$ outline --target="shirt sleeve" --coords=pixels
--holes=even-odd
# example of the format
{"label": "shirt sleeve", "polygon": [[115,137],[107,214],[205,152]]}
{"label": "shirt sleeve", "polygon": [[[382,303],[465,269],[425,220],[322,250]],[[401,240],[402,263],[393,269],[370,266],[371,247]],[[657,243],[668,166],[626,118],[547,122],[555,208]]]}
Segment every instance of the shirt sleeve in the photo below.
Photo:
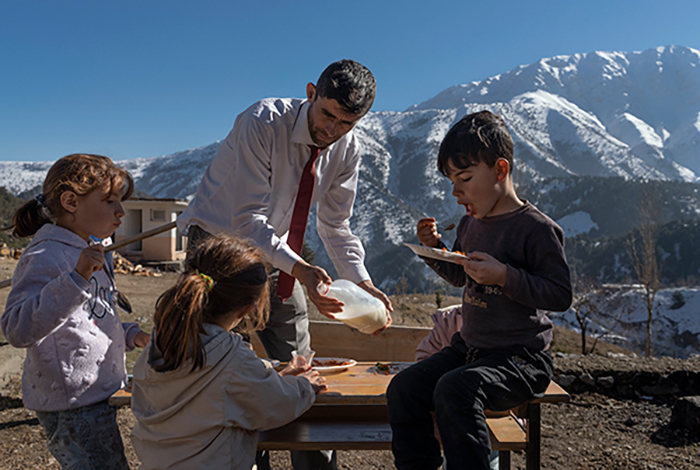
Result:
{"label": "shirt sleeve", "polygon": [[15,347],[24,348],[34,345],[58,328],[70,317],[71,313],[82,305],[89,297],[90,283],[73,270],[68,271],[52,261],[51,257],[36,253],[23,259],[17,266],[13,279],[13,285],[7,300],[5,311],[1,319],[2,331],[9,343]]}
{"label": "shirt sleeve", "polygon": [[231,133],[224,142],[215,158],[235,159],[235,163],[224,184],[232,189],[231,220],[229,227],[236,227],[236,235],[253,240],[270,258],[273,264],[289,274],[295,263],[302,258],[275,234],[275,229],[269,224],[267,215],[272,191],[271,184],[271,147],[274,141],[271,129],[257,119],[245,114],[238,117]]}
{"label": "shirt sleeve", "polygon": [[532,266],[528,270],[520,269],[507,265],[506,282],[502,291],[513,300],[526,306],[538,309],[556,311],[564,311],[570,307],[572,299],[572,289],[570,279],[570,274],[563,246],[564,242],[563,233],[559,227],[541,224],[530,233],[526,242],[526,248]]}
{"label": "shirt sleeve", "polygon": [[250,430],[265,430],[279,427],[292,421],[309,409],[315,401],[315,394],[308,380],[302,377],[286,376],[280,376],[273,368],[268,366],[250,351],[235,369],[227,387],[227,399],[225,409],[225,425],[239,427]]}
{"label": "shirt sleeve", "polygon": [[361,240],[350,231],[350,220],[355,199],[359,175],[360,155],[353,138],[353,145],[349,146],[348,151],[351,155],[349,163],[344,172],[336,177],[331,188],[319,202],[317,210],[317,230],[329,256],[333,263],[340,277],[356,283],[371,279],[364,265],[365,252]]}
{"label": "shirt sleeve", "polygon": [[[463,287],[466,283],[467,276],[462,266],[451,262],[438,260],[437,259],[421,257],[428,266],[438,275],[452,285],[456,287]],[[457,239],[454,244],[453,251],[464,251],[459,242],[460,237],[458,233]],[[445,244],[439,240],[437,248],[439,249],[446,248]]]}

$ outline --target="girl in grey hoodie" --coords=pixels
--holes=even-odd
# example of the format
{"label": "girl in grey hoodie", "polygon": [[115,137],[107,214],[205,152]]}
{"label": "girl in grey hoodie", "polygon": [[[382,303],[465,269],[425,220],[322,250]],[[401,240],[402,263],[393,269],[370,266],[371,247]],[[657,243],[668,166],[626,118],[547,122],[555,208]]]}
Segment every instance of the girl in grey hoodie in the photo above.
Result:
{"label": "girl in grey hoodie", "polygon": [[239,334],[230,332],[236,326],[238,331],[249,332],[263,328],[268,317],[269,292],[267,272],[269,266],[262,251],[251,243],[227,236],[212,236],[202,241],[187,257],[185,270],[175,285],[164,293],[157,302],[151,341],[135,365],[132,393],[132,410],[138,421],[132,432],[132,442],[144,469],[251,469],[254,465],[259,430],[279,427],[295,419],[311,407],[317,393],[325,388],[324,379],[308,365],[290,366],[278,373],[266,362],[258,358]]}
{"label": "girl in grey hoodie", "polygon": [[42,194],[21,207],[13,216],[14,234],[21,237],[34,235],[33,240],[24,251],[14,272],[11,290],[0,322],[7,341],[14,346],[27,349],[22,379],[23,402],[28,409],[34,410],[45,431],[49,449],[63,468],[98,469],[128,469],[114,409],[106,402],[110,396],[126,384],[125,350],[145,346],[150,338],[134,323],[121,323],[111,297],[116,294],[111,256],[105,256],[102,244],[90,245],[90,235],[105,239],[113,234],[125,213],[120,203],[131,195],[133,184],[130,175],[106,157],[76,153],[58,160],[47,173]]}

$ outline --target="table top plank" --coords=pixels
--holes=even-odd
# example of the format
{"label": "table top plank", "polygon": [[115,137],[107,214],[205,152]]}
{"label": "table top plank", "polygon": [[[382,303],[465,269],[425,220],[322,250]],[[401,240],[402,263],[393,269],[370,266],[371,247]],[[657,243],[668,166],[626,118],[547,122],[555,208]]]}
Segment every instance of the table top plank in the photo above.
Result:
{"label": "table top plank", "polygon": [[[412,363],[401,362],[387,363],[389,367],[388,371],[377,370],[376,362],[359,362],[355,365],[341,372],[324,374],[328,390],[316,396],[315,405],[357,405],[386,404],[386,390],[392,378],[401,370],[407,367]],[[569,402],[570,395],[554,382],[551,382],[545,395],[538,399],[533,400],[534,403],[556,403]],[[129,406],[131,399],[131,391],[121,390],[111,396],[109,402],[114,406]]]}

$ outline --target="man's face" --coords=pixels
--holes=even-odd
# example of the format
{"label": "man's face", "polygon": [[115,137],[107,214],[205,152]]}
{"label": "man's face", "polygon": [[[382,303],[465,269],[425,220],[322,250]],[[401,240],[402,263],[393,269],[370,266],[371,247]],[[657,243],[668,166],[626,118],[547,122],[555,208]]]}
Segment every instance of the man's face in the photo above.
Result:
{"label": "man's face", "polygon": [[310,105],[308,112],[308,125],[311,137],[317,146],[323,148],[327,147],[332,144],[353,129],[362,116],[348,113],[344,110],[336,100],[323,97],[317,95],[313,84],[307,85],[307,95]]}

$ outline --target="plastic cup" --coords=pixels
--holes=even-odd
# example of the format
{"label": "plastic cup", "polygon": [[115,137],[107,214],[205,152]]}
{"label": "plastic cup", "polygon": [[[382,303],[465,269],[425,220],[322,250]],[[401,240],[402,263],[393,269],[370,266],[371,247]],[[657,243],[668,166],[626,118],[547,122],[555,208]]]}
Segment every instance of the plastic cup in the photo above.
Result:
{"label": "plastic cup", "polygon": [[315,351],[308,349],[302,350],[296,350],[292,351],[292,364],[297,367],[307,365],[311,366],[313,358],[315,354]]}

